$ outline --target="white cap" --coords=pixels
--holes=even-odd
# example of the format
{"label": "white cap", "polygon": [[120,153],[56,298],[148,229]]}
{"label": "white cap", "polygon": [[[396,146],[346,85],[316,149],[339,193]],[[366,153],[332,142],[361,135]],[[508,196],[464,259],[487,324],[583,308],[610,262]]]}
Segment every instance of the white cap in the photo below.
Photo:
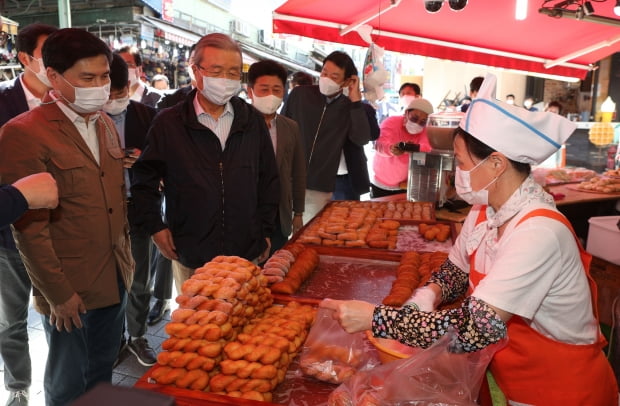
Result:
{"label": "white cap", "polygon": [[421,111],[427,114],[432,114],[434,110],[432,105],[428,100],[421,98],[416,98],[410,102],[406,110],[408,111],[414,109]]}
{"label": "white cap", "polygon": [[459,126],[474,137],[514,161],[532,164],[540,164],[560,148],[576,128],[576,124],[557,114],[548,112],[530,112],[524,108],[508,104],[495,99],[496,77],[491,74],[487,74],[475,99],[471,102],[466,114],[460,122]]}

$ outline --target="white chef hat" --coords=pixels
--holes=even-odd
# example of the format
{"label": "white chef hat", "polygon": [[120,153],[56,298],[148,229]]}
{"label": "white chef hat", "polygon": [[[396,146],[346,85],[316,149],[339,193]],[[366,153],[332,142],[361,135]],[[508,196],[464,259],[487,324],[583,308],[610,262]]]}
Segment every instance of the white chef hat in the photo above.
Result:
{"label": "white chef hat", "polygon": [[524,108],[508,104],[495,99],[496,77],[491,74],[487,74],[475,99],[471,102],[466,114],[461,120],[459,126],[474,137],[514,161],[532,164],[539,164],[556,152],[575,130],[576,125],[562,116],[549,112],[531,112]]}

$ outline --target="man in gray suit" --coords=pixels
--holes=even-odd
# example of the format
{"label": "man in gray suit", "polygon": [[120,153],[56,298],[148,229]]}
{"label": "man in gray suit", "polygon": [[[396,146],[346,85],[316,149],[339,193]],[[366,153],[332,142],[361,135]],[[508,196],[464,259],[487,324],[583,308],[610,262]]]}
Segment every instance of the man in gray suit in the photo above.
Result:
{"label": "man in gray suit", "polygon": [[287,71],[279,64],[269,59],[252,64],[248,73],[248,93],[254,107],[262,113],[269,130],[274,149],[279,172],[281,196],[279,206],[279,212],[274,233],[271,238],[272,247],[271,253],[280,248],[287,242],[289,236],[301,228],[304,208],[306,181],[306,169],[303,146],[298,125],[295,121],[276,113],[282,102],[284,96]]}

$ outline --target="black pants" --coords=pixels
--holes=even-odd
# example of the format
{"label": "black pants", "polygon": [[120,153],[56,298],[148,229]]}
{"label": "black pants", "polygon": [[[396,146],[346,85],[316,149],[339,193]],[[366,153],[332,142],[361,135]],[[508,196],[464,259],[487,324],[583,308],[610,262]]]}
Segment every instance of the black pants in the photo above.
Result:
{"label": "black pants", "polygon": [[379,187],[373,184],[371,184],[370,190],[371,188],[370,196],[371,198],[375,198],[380,197],[393,195],[397,194],[406,193],[406,190],[398,189],[400,190],[387,190]]}

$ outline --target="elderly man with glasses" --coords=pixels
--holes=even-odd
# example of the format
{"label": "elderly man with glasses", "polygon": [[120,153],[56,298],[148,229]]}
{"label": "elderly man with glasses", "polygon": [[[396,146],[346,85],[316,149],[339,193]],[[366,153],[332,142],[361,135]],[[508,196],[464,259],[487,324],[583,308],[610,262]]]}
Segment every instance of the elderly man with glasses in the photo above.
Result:
{"label": "elderly man with glasses", "polygon": [[[241,87],[242,59],[240,49],[236,42],[224,34],[214,33],[205,36],[197,43],[191,66],[196,78],[196,86],[183,101],[172,108],[161,111],[152,123],[143,153],[133,167],[134,174],[131,190],[136,206],[141,208],[140,221],[164,256],[173,260],[173,272],[177,290],[193,274],[194,270],[218,255],[234,255],[261,262],[266,259],[270,248],[270,238],[274,230],[280,195],[278,173],[272,142],[262,114],[236,96]],[[160,212],[160,180],[163,180],[166,203],[165,223]]]}

